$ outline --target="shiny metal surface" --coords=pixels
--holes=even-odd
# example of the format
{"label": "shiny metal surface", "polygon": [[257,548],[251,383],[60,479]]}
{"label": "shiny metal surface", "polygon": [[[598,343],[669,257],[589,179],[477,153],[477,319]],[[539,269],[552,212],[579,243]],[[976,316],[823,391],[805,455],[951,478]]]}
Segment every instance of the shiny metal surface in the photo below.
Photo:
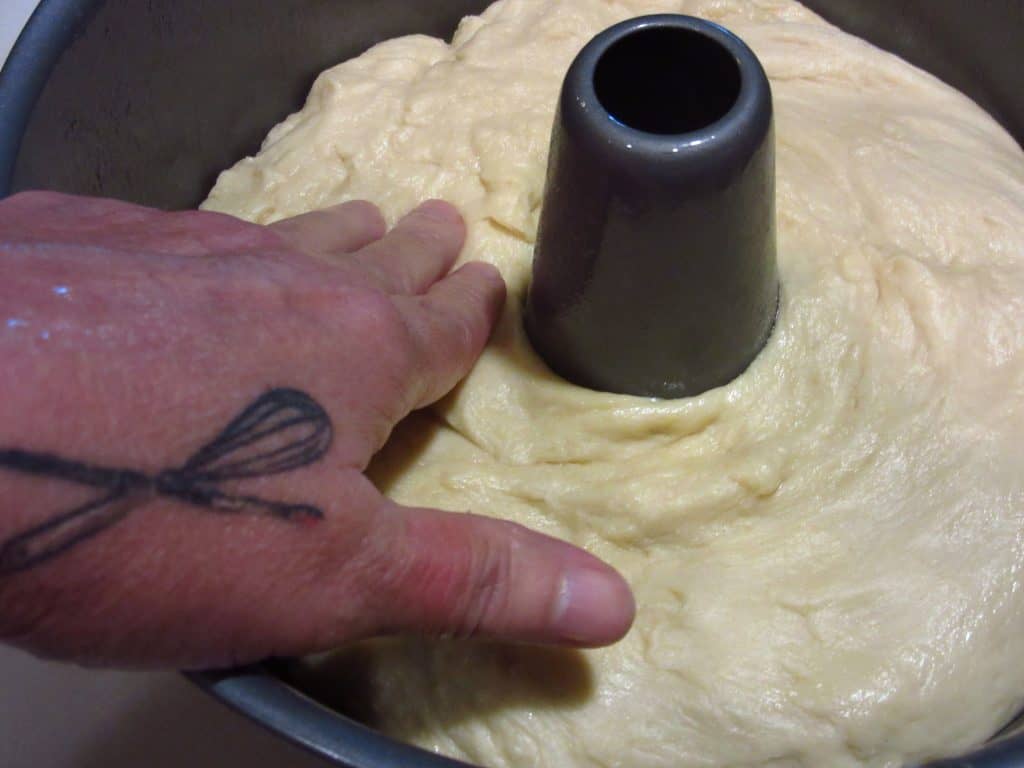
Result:
{"label": "shiny metal surface", "polygon": [[0,74],[0,194],[27,188],[44,188],[116,197],[165,208],[192,208],[204,198],[218,172],[256,150],[271,126],[301,105],[315,76],[329,66],[360,53],[375,42],[412,32],[448,36],[462,16],[482,10],[489,3],[472,0],[421,3],[397,0],[44,0]]}
{"label": "shiny metal surface", "polygon": [[[269,127],[300,106],[314,76],[326,66],[357,54],[376,41],[411,32],[449,35],[462,15],[485,9],[488,0],[439,0],[425,4],[402,0],[149,0],[46,0],[0,75],[0,192],[39,187],[113,196],[168,208],[191,207],[201,200],[217,172],[256,149]],[[984,105],[1024,144],[1024,90],[1018,85],[1024,37],[1024,0],[807,0],[807,5],[832,21],[942,76]]]}
{"label": "shiny metal surface", "polygon": [[[271,126],[300,105],[315,73],[383,39],[412,32],[448,35],[462,15],[484,9],[487,0],[189,0],[45,0],[0,73],[0,195],[16,189],[41,188],[113,196],[169,208],[194,206],[204,195],[216,173],[255,148]],[[1018,81],[1024,68],[1024,0],[807,0],[807,5],[852,32],[896,52],[960,88],[987,108],[1024,144],[1024,90]],[[202,684],[241,712],[340,765],[356,768],[453,768],[459,764],[401,746],[325,709],[281,679],[280,670],[272,665],[200,677]],[[970,756],[935,764],[950,768],[1024,768],[1024,726],[1017,726]]]}
{"label": "shiny metal surface", "polygon": [[[601,33],[580,52],[566,75],[554,123],[546,185],[524,322],[534,347],[551,368],[566,379],[595,390],[668,398],[695,396],[734,380],[759,355],[775,323],[780,292],[776,259],[775,196],[775,148],[771,86],[760,62],[743,40],[717,24],[679,14],[645,16],[625,21]],[[686,75],[700,71],[699,81]]]}

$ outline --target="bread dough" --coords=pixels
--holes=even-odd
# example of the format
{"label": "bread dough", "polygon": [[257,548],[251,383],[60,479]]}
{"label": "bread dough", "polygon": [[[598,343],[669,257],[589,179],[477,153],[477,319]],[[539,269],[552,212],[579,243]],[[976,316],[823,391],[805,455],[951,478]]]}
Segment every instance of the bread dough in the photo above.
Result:
{"label": "bread dough", "polygon": [[[838,30],[790,0],[503,0],[461,24],[452,44],[418,35],[387,42],[319,77],[304,109],[271,131],[260,153],[222,175],[205,206],[263,223],[358,197],[376,201],[392,221],[426,197],[444,197],[461,207],[470,225],[465,258],[494,262],[510,284],[510,299],[495,337],[471,376],[451,398],[402,425],[372,470],[378,484],[400,502],[500,516],[575,542],[618,567],[633,584],[639,605],[635,628],[614,648],[579,653],[469,642],[397,640],[364,646],[357,663],[377,724],[392,735],[493,768],[685,768],[689,766],[897,766],[963,750],[989,737],[1021,707],[1024,688],[1024,154],[993,120],[965,97],[906,63]],[[766,350],[739,380],[703,396],[670,402],[586,391],[548,373],[524,339],[519,319],[542,195],[553,110],[563,74],[579,49],[597,32],[625,18],[653,12],[683,12],[722,22],[746,40],[762,60],[773,84],[777,115],[779,257],[784,297],[778,326]]]}

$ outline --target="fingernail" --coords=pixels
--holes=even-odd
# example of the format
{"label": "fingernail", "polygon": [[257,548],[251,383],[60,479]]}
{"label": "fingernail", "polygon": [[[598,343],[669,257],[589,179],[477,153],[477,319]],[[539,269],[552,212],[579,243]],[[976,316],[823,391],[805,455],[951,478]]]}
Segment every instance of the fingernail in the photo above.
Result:
{"label": "fingernail", "polygon": [[620,639],[629,629],[635,615],[635,603],[630,589],[623,579],[613,572],[583,567],[568,571],[562,578],[554,618],[554,629],[566,642],[591,646],[605,645]]}

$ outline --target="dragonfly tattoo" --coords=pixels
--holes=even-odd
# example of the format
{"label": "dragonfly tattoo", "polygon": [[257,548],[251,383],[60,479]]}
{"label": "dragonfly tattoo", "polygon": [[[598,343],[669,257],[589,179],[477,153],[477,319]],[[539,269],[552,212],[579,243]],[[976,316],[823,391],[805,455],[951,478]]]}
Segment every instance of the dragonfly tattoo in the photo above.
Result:
{"label": "dragonfly tattoo", "polygon": [[218,487],[223,482],[285,473],[313,464],[327,454],[333,438],[333,426],[327,412],[307,394],[291,389],[272,389],[243,410],[219,434],[179,466],[151,475],[129,469],[99,467],[42,453],[0,449],[0,467],[16,472],[63,480],[102,491],[98,497],[17,534],[0,544],[0,577],[25,570],[45,562],[116,525],[140,505],[160,496],[219,513],[265,515],[292,522],[314,522],[323,518],[323,512],[315,506],[271,501],[252,496],[227,494]]}

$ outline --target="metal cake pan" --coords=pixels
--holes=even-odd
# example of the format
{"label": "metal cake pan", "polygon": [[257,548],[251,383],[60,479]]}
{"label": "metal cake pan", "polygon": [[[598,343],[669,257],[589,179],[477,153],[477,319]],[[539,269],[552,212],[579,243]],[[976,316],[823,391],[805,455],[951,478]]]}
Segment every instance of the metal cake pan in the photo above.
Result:
{"label": "metal cake pan", "polygon": [[[485,9],[487,0],[202,0],[42,0],[0,74],[0,196],[31,187],[107,196],[165,208],[191,208],[203,199],[217,173],[256,149],[269,128],[301,105],[316,73],[383,40],[410,32],[449,36],[462,16]],[[1024,91],[1018,79],[1024,68],[1024,0],[808,0],[804,3],[838,25],[925,68],[977,100],[1024,145]],[[198,684],[252,719],[333,762],[351,768],[452,768],[461,764],[393,741],[325,707],[289,682],[281,665],[270,662],[245,669],[191,675]],[[973,754],[933,764],[947,768],[1024,768],[1024,724],[1018,721]]]}

